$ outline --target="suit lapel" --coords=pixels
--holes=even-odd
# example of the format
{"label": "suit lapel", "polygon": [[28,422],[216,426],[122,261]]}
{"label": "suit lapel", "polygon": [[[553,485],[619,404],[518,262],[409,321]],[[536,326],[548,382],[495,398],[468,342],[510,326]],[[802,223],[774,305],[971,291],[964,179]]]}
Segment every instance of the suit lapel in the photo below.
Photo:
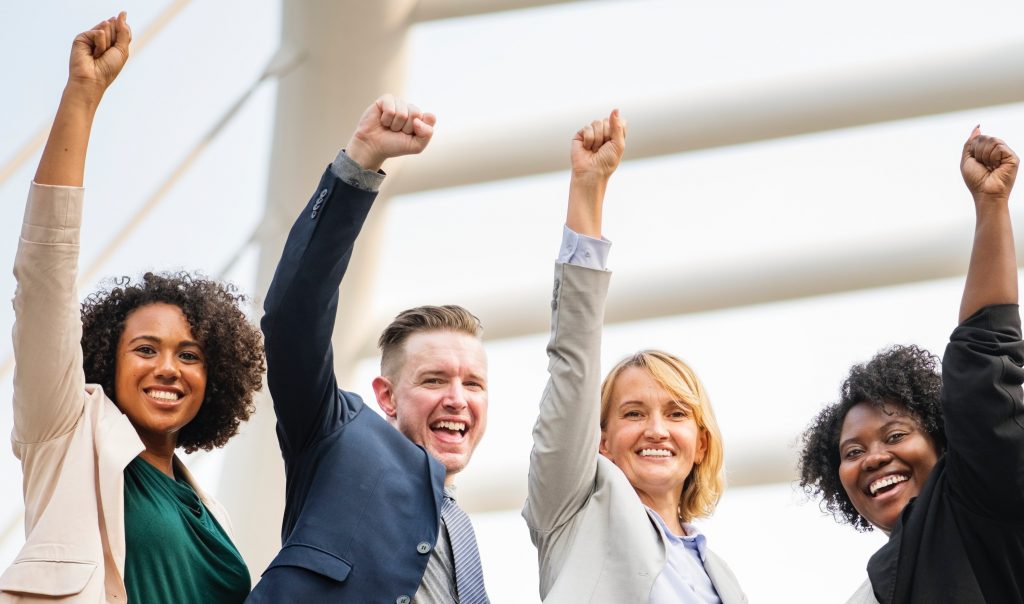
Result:
{"label": "suit lapel", "polygon": [[723,604],[740,604],[748,602],[732,572],[718,556],[709,550],[706,551],[704,566]]}

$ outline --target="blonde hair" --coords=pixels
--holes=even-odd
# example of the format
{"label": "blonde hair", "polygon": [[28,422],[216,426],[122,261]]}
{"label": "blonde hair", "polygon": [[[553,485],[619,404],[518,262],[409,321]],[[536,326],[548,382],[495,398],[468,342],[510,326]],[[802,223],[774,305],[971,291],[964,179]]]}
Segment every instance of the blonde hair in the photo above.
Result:
{"label": "blonde hair", "polygon": [[643,350],[623,359],[607,375],[601,387],[601,430],[605,431],[611,409],[611,398],[616,380],[627,369],[635,367],[644,370],[666,391],[690,408],[697,426],[705,436],[707,445],[703,459],[696,463],[684,482],[678,512],[681,521],[688,522],[696,518],[707,517],[713,513],[724,489],[724,452],[721,435],[711,404],[699,379],[691,368],[681,360],[666,352],[655,350]]}

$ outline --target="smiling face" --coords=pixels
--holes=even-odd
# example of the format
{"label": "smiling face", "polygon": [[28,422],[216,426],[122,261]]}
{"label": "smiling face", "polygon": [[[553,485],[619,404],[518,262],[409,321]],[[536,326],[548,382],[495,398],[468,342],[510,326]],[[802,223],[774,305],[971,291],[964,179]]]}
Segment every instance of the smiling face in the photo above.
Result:
{"label": "smiling face", "polygon": [[667,494],[681,495],[683,485],[695,464],[702,461],[707,449],[707,434],[697,425],[690,407],[675,397],[658,383],[650,373],[638,367],[628,367],[619,374],[612,387],[610,405],[605,427],[602,431],[600,452],[619,467],[643,500],[663,497]]}
{"label": "smiling face", "polygon": [[412,334],[403,343],[401,365],[396,368],[392,377],[382,376],[375,379],[373,385],[378,403],[392,424],[410,440],[422,446],[447,469],[447,483],[467,465],[486,428],[488,398],[487,393],[487,362],[481,341],[472,335],[453,331],[425,331]]}
{"label": "smiling face", "polygon": [[900,513],[910,500],[917,496],[938,459],[938,452],[932,439],[902,404],[875,405],[865,401],[850,408],[843,422],[839,437],[840,481],[857,512],[872,524],[888,534],[894,527]]}
{"label": "smiling face", "polygon": [[148,448],[174,446],[177,441],[177,433],[196,416],[204,399],[207,376],[202,348],[194,340],[190,326],[179,306],[163,303],[154,303],[137,308],[128,315],[118,344],[115,374],[115,397],[118,406],[131,422]]}

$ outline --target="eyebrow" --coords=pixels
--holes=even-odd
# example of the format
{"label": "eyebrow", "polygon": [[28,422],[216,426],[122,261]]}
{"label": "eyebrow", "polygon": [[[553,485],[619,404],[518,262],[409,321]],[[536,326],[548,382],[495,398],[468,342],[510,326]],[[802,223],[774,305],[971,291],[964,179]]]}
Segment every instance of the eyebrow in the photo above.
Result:
{"label": "eyebrow", "polygon": [[[156,336],[144,334],[133,338],[127,344],[132,344],[140,340],[151,341],[158,344],[163,343],[162,339]],[[191,340],[183,340],[178,343],[178,347],[194,347],[202,349],[202,347],[198,342]]]}

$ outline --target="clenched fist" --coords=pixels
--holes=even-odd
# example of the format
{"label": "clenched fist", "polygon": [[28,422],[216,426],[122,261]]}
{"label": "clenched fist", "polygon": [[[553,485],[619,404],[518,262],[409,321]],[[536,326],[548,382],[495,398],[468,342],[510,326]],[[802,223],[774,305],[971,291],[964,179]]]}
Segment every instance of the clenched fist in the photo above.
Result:
{"label": "clenched fist", "polygon": [[417,154],[423,151],[431,139],[436,118],[433,114],[424,112],[414,105],[388,93],[379,98],[364,111],[346,148],[346,153],[366,170],[378,170],[386,159],[404,155]]}

